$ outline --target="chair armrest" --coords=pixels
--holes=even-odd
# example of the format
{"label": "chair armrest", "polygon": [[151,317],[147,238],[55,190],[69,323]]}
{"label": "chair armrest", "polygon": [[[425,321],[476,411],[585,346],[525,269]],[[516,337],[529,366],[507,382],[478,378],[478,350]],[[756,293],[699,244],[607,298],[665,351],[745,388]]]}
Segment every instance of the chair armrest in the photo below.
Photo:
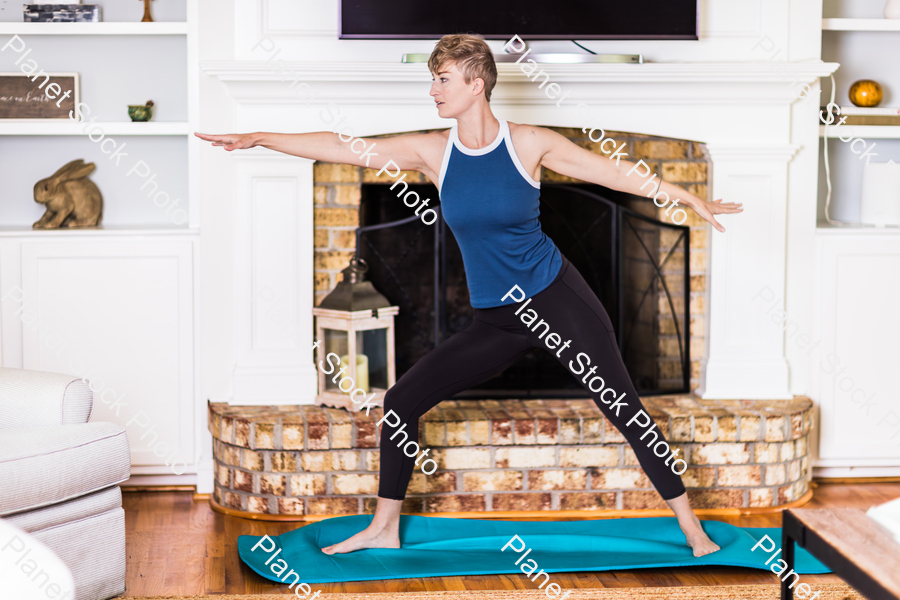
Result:
{"label": "chair armrest", "polygon": [[39,427],[87,423],[91,415],[93,400],[93,393],[87,382],[72,375],[21,369],[0,367],[0,429]]}

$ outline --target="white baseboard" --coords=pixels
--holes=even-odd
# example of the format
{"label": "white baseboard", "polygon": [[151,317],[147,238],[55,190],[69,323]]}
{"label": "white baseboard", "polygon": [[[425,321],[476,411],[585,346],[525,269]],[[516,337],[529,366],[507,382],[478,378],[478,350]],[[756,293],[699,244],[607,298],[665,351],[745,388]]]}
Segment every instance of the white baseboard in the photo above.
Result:
{"label": "white baseboard", "polygon": [[812,467],[813,477],[826,478],[864,478],[887,477],[900,477],[900,466],[866,466],[862,467]]}
{"label": "white baseboard", "polygon": [[196,486],[197,482],[197,475],[193,474],[187,474],[179,476],[173,475],[133,474],[126,482],[119,484],[124,487],[139,486]]}

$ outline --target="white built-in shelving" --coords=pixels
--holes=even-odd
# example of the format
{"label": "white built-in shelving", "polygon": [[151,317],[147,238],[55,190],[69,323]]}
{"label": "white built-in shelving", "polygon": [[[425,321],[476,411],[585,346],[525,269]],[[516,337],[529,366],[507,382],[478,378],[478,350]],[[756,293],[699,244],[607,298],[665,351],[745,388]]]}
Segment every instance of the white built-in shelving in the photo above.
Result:
{"label": "white built-in shelving", "polygon": [[[889,372],[900,356],[891,334],[900,322],[891,309],[891,300],[900,287],[894,274],[900,264],[900,227],[879,227],[860,223],[861,187],[866,165],[900,160],[900,125],[854,125],[826,126],[819,123],[820,153],[826,142],[831,194],[830,216],[842,225],[817,221],[814,247],[813,294],[807,294],[811,304],[795,310],[812,309],[812,337],[820,347],[809,351],[807,395],[818,405],[818,424],[813,459],[814,475],[826,477],[890,476],[896,474],[900,460],[900,448],[888,438],[893,433],[879,422],[881,416],[859,409],[858,393],[863,389],[866,397],[886,400],[887,406],[898,398],[890,378],[881,375]],[[842,64],[834,76],[836,104],[849,107],[848,90],[854,81],[868,78],[879,82],[885,89],[883,107],[900,106],[895,50],[900,40],[900,19],[877,18],[882,12],[885,0],[825,0],[829,16],[857,18],[822,18],[822,60]],[[824,157],[820,154],[819,218],[829,189],[824,178]],[[845,376],[827,368],[836,360],[843,361],[840,368],[851,370]],[[819,104],[824,106],[831,98],[826,88]],[[789,346],[792,334],[785,333],[784,343]],[[846,388],[850,376],[858,383]]]}
{"label": "white built-in shelving", "polygon": [[822,31],[900,31],[900,19],[871,19],[849,18],[823,18],[822,23]]}
{"label": "white built-in shelving", "polygon": [[819,221],[817,224],[818,233],[830,235],[849,235],[858,234],[863,231],[869,234],[900,235],[900,226],[878,226],[867,224],[855,223],[832,224],[825,221]]}
{"label": "white built-in shelving", "polygon": [[155,236],[182,235],[186,233],[199,233],[199,230],[168,225],[145,225],[126,224],[102,225],[98,227],[84,228],[34,229],[28,225],[0,225],[0,238],[7,237],[27,237],[32,238],[51,237],[55,238],[59,236],[67,237],[74,236],[121,236],[126,235],[130,238],[137,236]]}
{"label": "white built-in shelving", "polygon": [[[166,0],[151,8],[161,22],[141,22],[141,2],[107,2],[100,14],[113,20],[94,23],[44,23],[0,22],[0,47],[15,34],[25,46],[0,57],[0,72],[15,73],[24,66],[25,47],[36,67],[52,75],[78,74],[77,97],[85,123],[65,118],[38,120],[12,119],[0,121],[0,278],[4,292],[20,289],[20,301],[4,299],[0,317],[0,365],[71,374],[70,361],[46,351],[44,330],[78,342],[73,351],[87,360],[96,376],[128,399],[128,412],[109,411],[95,399],[94,421],[112,421],[126,428],[130,441],[132,472],[144,485],[194,484],[205,426],[199,383],[200,237],[198,142],[192,135],[198,128],[199,0]],[[90,177],[103,195],[103,219],[98,227],[45,229],[31,228],[46,208],[33,199],[33,185],[76,158],[96,164]],[[182,476],[138,439],[142,433],[128,419],[139,411],[151,418],[156,436],[186,465]],[[128,121],[127,105],[142,104],[151,98],[156,105],[150,122]],[[41,327],[27,327],[14,310],[31,309]],[[69,303],[76,318],[59,319],[62,303]],[[197,490],[210,491],[211,476]],[[82,335],[84,323],[90,324],[91,335]]]}
{"label": "white built-in shelving", "polygon": [[[108,208],[115,204],[118,210],[104,211],[104,220],[109,214],[121,221],[124,211],[128,232],[144,227],[153,232],[171,218],[162,211],[146,211],[143,205],[129,202],[134,174],[129,180],[125,174],[134,161],[141,160],[150,166],[167,193],[182,200],[180,207],[188,212],[189,220],[180,231],[199,230],[199,212],[197,204],[197,146],[192,135],[197,128],[197,81],[198,32],[196,0],[182,0],[186,9],[181,17],[168,6],[168,21],[145,22],[120,20],[130,15],[140,18],[140,4],[135,2],[135,11],[118,10],[113,20],[93,23],[56,23],[0,22],[0,38],[16,35],[21,37],[40,68],[50,73],[79,73],[80,102],[89,110],[86,120],[96,120],[92,125],[67,119],[9,119],[0,121],[0,140],[4,153],[15,151],[43,156],[48,163],[42,172],[6,172],[27,179],[27,186],[21,181],[0,183],[0,214],[5,204],[20,205],[18,199],[40,177],[46,176],[70,159],[81,158],[99,165],[93,179],[100,187]],[[148,99],[156,100],[154,119],[148,122],[127,121],[126,104],[143,104]],[[21,216],[11,220],[7,210],[5,223],[0,228],[4,232],[31,229]],[[111,163],[102,160],[110,150],[127,143],[123,158]],[[115,146],[108,145],[99,153],[99,132],[114,139]],[[184,86],[182,73],[187,75],[186,96],[169,92],[170,88]],[[110,166],[124,166],[113,182],[110,178]],[[18,69],[11,58],[0,71],[14,72]],[[116,97],[115,111],[110,109],[109,97]],[[184,160],[173,162],[172,157],[183,152]],[[184,164],[187,172],[187,189],[183,189],[184,183]],[[72,231],[59,231],[59,235],[71,235]]]}
{"label": "white built-in shelving", "polygon": [[[846,90],[853,81],[860,79],[875,79],[887,88],[884,106],[896,106],[900,100],[900,88],[894,85],[897,70],[889,50],[900,40],[896,35],[900,30],[900,19],[872,18],[881,13],[884,1],[867,0],[865,6],[833,5],[830,10],[840,11],[822,19],[822,58],[828,62],[839,62],[842,66],[835,76],[838,93],[835,101],[840,105],[850,106]],[[855,151],[850,155],[846,144],[829,145],[830,170],[835,193],[832,197],[831,213],[833,218],[840,218],[850,205],[859,202],[858,189],[862,167]],[[819,123],[819,137],[831,139],[852,137],[864,140],[883,140],[874,154],[874,162],[886,162],[892,158],[896,161],[896,140],[900,140],[900,125],[856,125],[826,126]],[[826,185],[821,185],[819,191],[820,203],[824,203]],[[820,105],[828,103],[827,94],[822,94]],[[875,228],[861,228],[858,232],[872,233]],[[816,227],[823,228],[821,221]]]}
{"label": "white built-in shelving", "polygon": [[188,22],[108,22],[86,23],[18,23],[0,22],[0,35],[94,35],[186,35],[188,31]]}
{"label": "white built-in shelving", "polygon": [[819,130],[820,137],[836,138],[840,136],[845,138],[850,135],[852,129],[852,136],[867,139],[900,139],[900,126],[853,125],[830,126],[820,125]]}
{"label": "white built-in shelving", "polygon": [[[85,130],[86,124],[65,119],[57,120],[14,120],[0,121],[0,135],[38,135],[43,136],[68,135],[86,135]],[[163,136],[186,135],[192,132],[189,122],[123,122],[96,122],[91,125],[91,130],[98,127],[107,135],[150,136]]]}

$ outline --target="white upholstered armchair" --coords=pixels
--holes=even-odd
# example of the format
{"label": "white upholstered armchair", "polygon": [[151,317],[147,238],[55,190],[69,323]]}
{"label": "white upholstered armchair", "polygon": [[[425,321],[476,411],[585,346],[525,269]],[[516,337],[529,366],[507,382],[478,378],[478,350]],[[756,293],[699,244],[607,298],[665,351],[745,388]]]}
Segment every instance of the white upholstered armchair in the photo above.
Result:
{"label": "white upholstered armchair", "polygon": [[93,394],[86,382],[71,375],[0,367],[0,518],[27,532],[51,549],[68,566],[74,579],[77,600],[104,600],[125,592],[125,528],[119,484],[128,479],[130,472],[130,451],[124,427],[108,422],[87,423],[92,410]]}

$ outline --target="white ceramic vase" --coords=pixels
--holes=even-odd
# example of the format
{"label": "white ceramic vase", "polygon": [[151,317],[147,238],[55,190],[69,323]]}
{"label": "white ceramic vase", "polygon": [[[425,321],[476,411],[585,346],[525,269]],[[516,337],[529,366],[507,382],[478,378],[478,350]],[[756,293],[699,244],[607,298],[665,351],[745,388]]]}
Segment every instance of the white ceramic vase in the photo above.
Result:
{"label": "white ceramic vase", "polygon": [[884,17],[888,19],[900,19],[900,0],[887,0],[884,9]]}
{"label": "white ceramic vase", "polygon": [[863,167],[860,208],[860,223],[867,224],[883,227],[887,225],[900,226],[900,163],[891,162],[887,163],[867,163]]}

